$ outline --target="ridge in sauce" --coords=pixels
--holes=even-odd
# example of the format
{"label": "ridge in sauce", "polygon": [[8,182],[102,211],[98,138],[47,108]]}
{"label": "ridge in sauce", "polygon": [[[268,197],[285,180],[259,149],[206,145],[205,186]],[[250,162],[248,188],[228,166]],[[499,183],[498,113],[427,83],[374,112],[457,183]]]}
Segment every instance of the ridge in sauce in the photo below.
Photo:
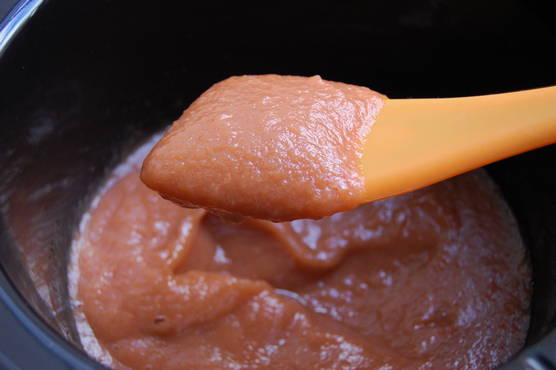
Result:
{"label": "ridge in sauce", "polygon": [[279,221],[308,218],[316,219],[353,208],[360,204],[364,189],[361,161],[364,141],[369,133],[386,97],[363,87],[324,80],[317,76],[310,77],[269,75],[248,75],[229,78],[212,86],[188,107],[146,158],[141,175],[143,182],[166,198],[185,206],[206,208],[214,212]]}
{"label": "ridge in sauce", "polygon": [[163,199],[139,181],[141,151],[116,170],[84,218],[74,246],[70,271],[70,286],[78,327],[86,351],[106,364],[117,369],[233,369],[269,368],[286,369],[326,368],[335,369],[488,369],[505,361],[523,345],[528,325],[528,304],[530,297],[530,271],[515,221],[490,179],[480,170],[407,194],[369,204],[316,221],[304,219],[282,224],[250,219],[241,224],[229,224],[201,209],[185,209]]}

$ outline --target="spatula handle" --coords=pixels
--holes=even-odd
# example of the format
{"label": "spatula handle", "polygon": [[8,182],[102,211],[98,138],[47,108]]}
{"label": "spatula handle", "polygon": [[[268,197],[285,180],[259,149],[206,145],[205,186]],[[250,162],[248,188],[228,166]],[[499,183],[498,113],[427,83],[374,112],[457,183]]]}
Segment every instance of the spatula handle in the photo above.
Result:
{"label": "spatula handle", "polygon": [[363,172],[365,176],[367,197],[369,201],[384,198],[417,189],[498,160],[556,142],[556,86],[544,88],[501,94],[459,98],[427,99],[392,99],[386,101],[366,142],[362,160]]}

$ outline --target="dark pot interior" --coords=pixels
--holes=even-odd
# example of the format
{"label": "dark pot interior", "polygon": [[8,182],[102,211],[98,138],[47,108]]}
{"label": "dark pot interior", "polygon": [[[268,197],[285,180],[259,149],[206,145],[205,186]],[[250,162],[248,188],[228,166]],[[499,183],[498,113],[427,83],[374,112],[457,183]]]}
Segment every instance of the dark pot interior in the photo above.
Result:
{"label": "dark pot interior", "polygon": [[[0,58],[0,260],[4,300],[10,300],[10,306],[38,338],[72,367],[98,366],[83,356],[67,301],[66,274],[68,250],[82,212],[110,169],[137,145],[175,119],[190,102],[213,83],[231,75],[267,73],[311,75],[320,74],[323,78],[368,86],[391,97],[438,97],[471,95],[556,85],[555,29],[542,3],[512,0],[424,1],[401,1],[387,6],[361,1],[333,5],[297,4],[295,8],[267,3],[243,9],[233,5],[154,4],[150,2],[57,0],[42,5]],[[550,369],[556,358],[556,314],[556,170],[556,146],[552,146],[494,164],[487,168],[500,186],[516,216],[530,252],[534,274],[534,292],[531,323],[526,349],[507,368]]]}

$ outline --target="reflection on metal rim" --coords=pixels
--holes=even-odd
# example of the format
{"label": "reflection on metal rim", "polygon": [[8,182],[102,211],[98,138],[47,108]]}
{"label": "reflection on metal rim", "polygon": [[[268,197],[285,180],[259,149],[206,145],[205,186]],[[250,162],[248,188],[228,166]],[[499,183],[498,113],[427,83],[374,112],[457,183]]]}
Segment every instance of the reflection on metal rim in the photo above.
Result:
{"label": "reflection on metal rim", "polygon": [[5,19],[0,25],[0,56],[3,54],[10,42],[27,21],[36,11],[45,0],[20,0],[10,12]]}

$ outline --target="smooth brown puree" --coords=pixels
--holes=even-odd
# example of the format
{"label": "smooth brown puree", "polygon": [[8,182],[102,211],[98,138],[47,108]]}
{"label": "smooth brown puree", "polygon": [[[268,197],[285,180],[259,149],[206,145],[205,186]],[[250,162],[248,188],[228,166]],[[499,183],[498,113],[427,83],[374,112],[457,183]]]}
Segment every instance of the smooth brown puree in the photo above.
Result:
{"label": "smooth brown puree", "polygon": [[231,77],[214,85],[187,108],[145,160],[141,176],[146,185],[159,192],[164,197],[189,207],[199,206],[217,212],[280,221],[307,218],[317,219],[337,212],[352,209],[360,203],[365,187],[360,163],[364,142],[383,104],[385,97],[364,87],[322,80],[319,76],[309,77],[269,75]]}
{"label": "smooth brown puree", "polygon": [[83,343],[88,352],[115,368],[160,369],[231,369],[254,368],[299,369],[317,368],[340,369],[486,369],[507,360],[523,344],[528,324],[528,304],[530,296],[530,272],[515,221],[493,185],[483,172],[474,172],[409,194],[369,204],[319,220],[301,220],[280,224],[251,219],[241,224],[229,224],[205,211],[182,208],[159,197],[139,181],[140,154],[129,160],[128,165],[118,168],[83,220],[70,268],[70,286]]}

